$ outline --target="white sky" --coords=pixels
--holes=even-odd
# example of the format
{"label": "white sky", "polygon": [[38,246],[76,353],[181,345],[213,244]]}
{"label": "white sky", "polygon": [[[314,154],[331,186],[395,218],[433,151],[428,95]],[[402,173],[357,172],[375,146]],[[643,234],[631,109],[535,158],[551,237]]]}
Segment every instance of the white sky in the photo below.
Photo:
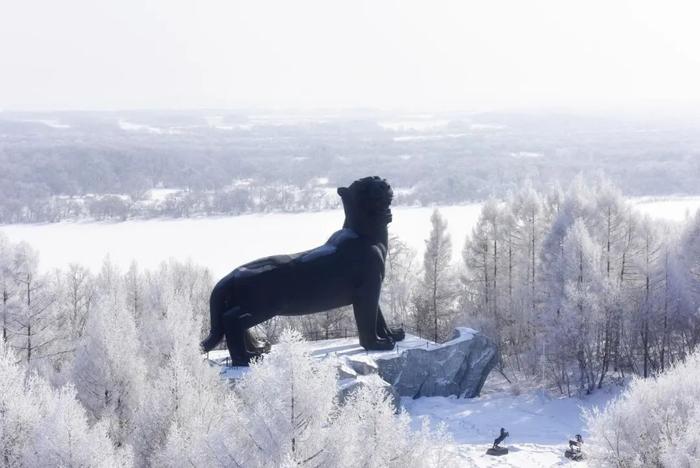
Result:
{"label": "white sky", "polygon": [[695,2],[590,0],[374,1],[345,0],[0,0],[0,109],[24,110],[230,107],[242,105],[286,107],[339,107],[470,108],[488,106],[555,106],[626,105],[653,102],[700,102],[700,9]]}

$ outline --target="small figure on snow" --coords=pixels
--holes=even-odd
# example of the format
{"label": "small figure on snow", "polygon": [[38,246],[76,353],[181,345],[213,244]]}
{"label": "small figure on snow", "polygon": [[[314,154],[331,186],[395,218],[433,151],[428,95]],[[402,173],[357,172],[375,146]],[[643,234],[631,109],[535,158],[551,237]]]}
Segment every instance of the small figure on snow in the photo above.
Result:
{"label": "small figure on snow", "polygon": [[508,431],[507,433],[504,428],[500,428],[500,434],[494,441],[493,447],[494,449],[499,448],[499,444],[509,435]]}
{"label": "small figure on snow", "polygon": [[575,440],[569,440],[569,449],[565,451],[565,457],[572,460],[577,461],[583,460],[584,457],[582,452],[582,448],[583,440],[581,435],[578,434],[575,436]]}
{"label": "small figure on snow", "polygon": [[500,446],[499,444],[509,436],[509,433],[503,428],[501,427],[499,436],[495,439],[492,447],[487,450],[487,454],[492,455],[503,455],[508,453],[508,449]]}

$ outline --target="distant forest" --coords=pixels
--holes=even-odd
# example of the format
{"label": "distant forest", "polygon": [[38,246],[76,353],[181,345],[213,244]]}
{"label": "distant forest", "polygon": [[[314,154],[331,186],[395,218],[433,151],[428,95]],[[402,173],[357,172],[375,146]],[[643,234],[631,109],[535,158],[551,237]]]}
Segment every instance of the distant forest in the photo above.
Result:
{"label": "distant forest", "polygon": [[[456,113],[431,116],[358,111],[341,114],[264,115],[241,112],[133,112],[0,113],[0,223],[54,222],[66,219],[115,219],[233,214],[266,211],[309,211],[338,206],[332,189],[364,175],[382,175],[397,189],[396,204],[458,203],[511,194],[528,179],[537,187],[559,183],[564,186],[577,175],[603,172],[628,195],[700,194],[700,126],[692,120],[674,121],[602,118],[557,114]],[[150,190],[157,188],[171,189],[164,198],[152,199]]]}

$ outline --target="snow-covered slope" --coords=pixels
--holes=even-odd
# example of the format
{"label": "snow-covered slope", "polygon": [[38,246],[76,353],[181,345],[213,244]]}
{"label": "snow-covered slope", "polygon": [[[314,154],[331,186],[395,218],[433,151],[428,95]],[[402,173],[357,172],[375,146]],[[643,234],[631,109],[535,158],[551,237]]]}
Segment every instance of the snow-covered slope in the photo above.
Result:
{"label": "snow-covered slope", "polygon": [[[553,396],[540,391],[532,391],[516,396],[502,390],[494,391],[472,399],[459,399],[452,397],[435,397],[415,399],[402,398],[402,406],[411,415],[415,427],[419,427],[422,419],[428,417],[433,424],[444,423],[459,447],[460,457],[464,459],[464,466],[485,467],[536,467],[569,466],[584,467],[589,466],[584,462],[571,462],[562,455],[568,446],[568,440],[580,432],[584,438],[584,451],[586,435],[581,409],[602,406],[619,393],[619,387],[610,387],[582,399]],[[486,450],[491,446],[502,426],[511,434],[501,445],[509,448],[509,454],[499,457],[485,455]]]}
{"label": "snow-covered slope", "polygon": [[[621,392],[621,387],[612,385],[583,398],[568,398],[538,390],[531,390],[515,395],[499,374],[492,372],[480,396],[472,399],[448,397],[401,398],[401,405],[410,415],[417,430],[424,418],[428,418],[433,426],[443,422],[458,445],[459,455],[464,461],[464,467],[537,467],[568,466],[587,467],[586,462],[571,462],[563,456],[569,441],[578,433],[584,436],[584,449],[587,436],[582,413],[583,409],[603,406]],[[396,351],[367,352],[359,346],[356,337],[310,342],[310,353],[319,358],[333,356],[372,361],[396,355]],[[502,426],[511,434],[502,445],[509,448],[509,454],[501,457],[490,456],[485,454]],[[400,344],[403,349],[432,349],[440,346],[409,334],[406,340]],[[247,368],[224,368],[221,375],[228,378],[237,378],[246,372]],[[213,351],[208,356],[213,362],[223,363],[227,351]]]}

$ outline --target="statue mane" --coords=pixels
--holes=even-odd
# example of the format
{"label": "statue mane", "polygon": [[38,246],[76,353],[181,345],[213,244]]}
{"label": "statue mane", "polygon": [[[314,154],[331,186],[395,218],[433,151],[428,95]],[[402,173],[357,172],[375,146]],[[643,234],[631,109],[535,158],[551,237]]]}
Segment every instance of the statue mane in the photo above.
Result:
{"label": "statue mane", "polygon": [[392,218],[390,207],[393,197],[393,192],[386,180],[376,176],[370,176],[355,181],[348,187],[340,187],[337,192],[341,197],[345,213],[345,222],[343,227],[352,229],[361,234],[368,234],[373,232],[378,228],[386,228],[387,224],[391,222]]}

